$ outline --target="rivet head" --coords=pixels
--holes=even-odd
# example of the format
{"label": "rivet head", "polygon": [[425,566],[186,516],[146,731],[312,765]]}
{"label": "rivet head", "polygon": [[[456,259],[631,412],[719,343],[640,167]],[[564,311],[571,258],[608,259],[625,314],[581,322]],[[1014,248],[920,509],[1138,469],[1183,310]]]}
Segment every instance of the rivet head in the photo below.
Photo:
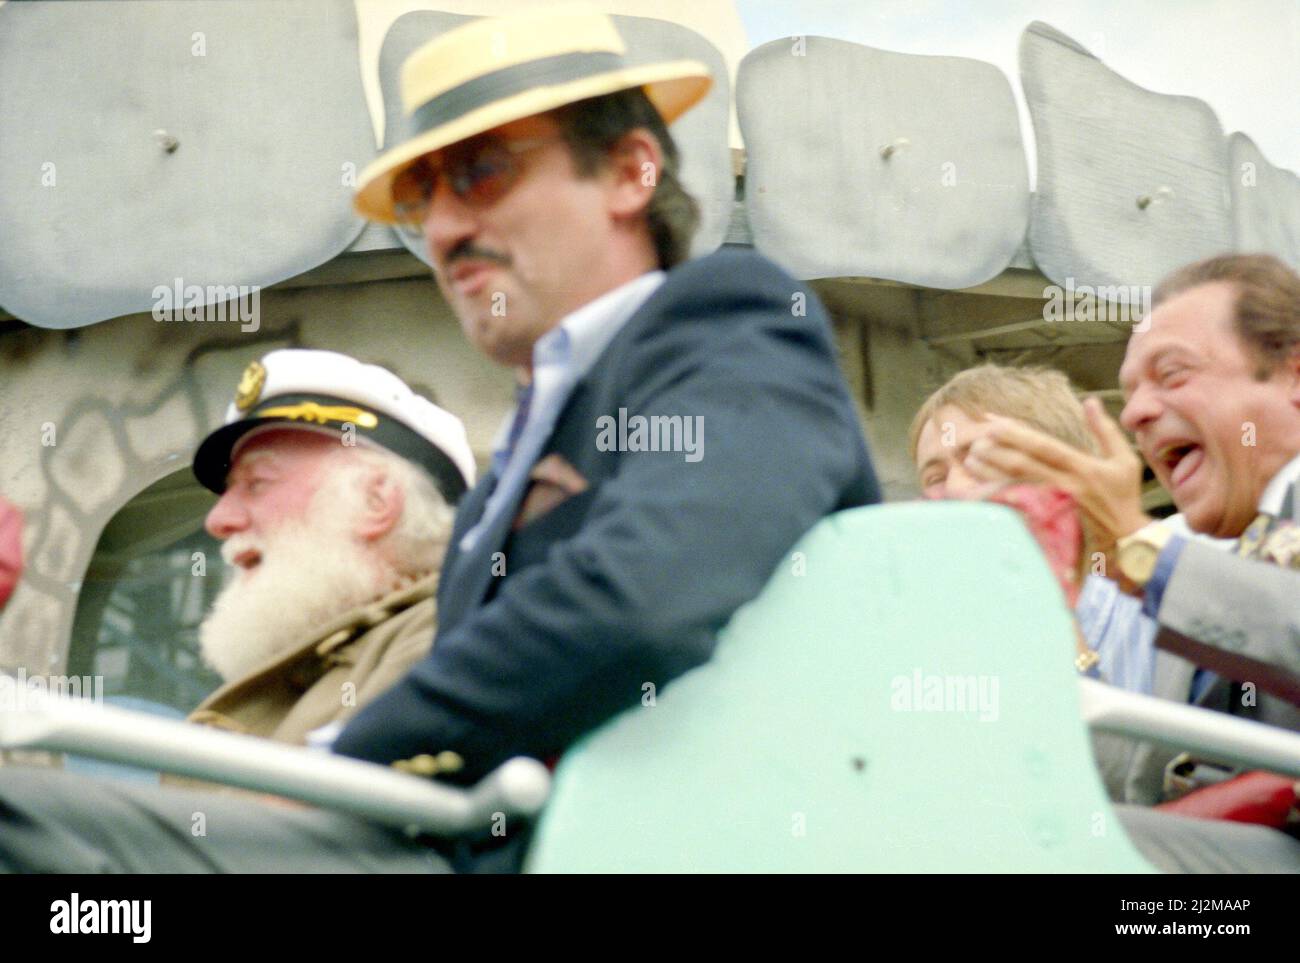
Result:
{"label": "rivet head", "polygon": [[175,152],[179,146],[179,142],[177,138],[166,131],[162,129],[158,129],[153,132],[154,138],[165,153],[171,154]]}
{"label": "rivet head", "polygon": [[897,152],[901,149],[910,145],[910,140],[905,137],[899,137],[889,144],[880,149],[880,155],[883,159],[888,160]]}
{"label": "rivet head", "polygon": [[1175,196],[1173,191],[1169,186],[1162,185],[1151,194],[1139,196],[1136,201],[1137,207],[1142,210],[1146,210],[1150,205],[1157,202],[1166,200]]}

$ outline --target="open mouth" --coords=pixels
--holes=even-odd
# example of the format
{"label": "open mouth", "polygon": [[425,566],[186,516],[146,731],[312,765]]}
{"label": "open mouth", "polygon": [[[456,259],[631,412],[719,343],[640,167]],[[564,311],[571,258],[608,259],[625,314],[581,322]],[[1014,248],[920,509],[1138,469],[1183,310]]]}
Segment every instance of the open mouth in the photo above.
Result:
{"label": "open mouth", "polygon": [[261,553],[256,550],[249,549],[242,552],[235,556],[233,560],[233,564],[245,572],[249,572],[260,565],[262,558]]}
{"label": "open mouth", "polygon": [[1181,442],[1163,447],[1160,452],[1159,460],[1168,476],[1171,489],[1176,489],[1185,483],[1196,471],[1204,461],[1204,450],[1200,445],[1190,442]]}

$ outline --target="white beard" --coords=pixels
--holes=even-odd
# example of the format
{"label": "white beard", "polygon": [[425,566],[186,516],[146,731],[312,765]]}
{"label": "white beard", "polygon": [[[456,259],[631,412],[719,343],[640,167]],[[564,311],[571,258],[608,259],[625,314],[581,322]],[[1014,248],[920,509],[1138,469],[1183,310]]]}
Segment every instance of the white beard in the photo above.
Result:
{"label": "white beard", "polygon": [[222,590],[198,631],[202,658],[227,681],[242,677],[275,657],[311,640],[328,622],[354,608],[374,600],[390,589],[393,580],[382,576],[373,559],[350,535],[351,511],[340,510],[337,503],[323,511],[307,510],[306,521],[288,521],[260,540],[237,533],[222,544],[222,556],[229,565],[241,553],[251,548],[261,552],[261,560],[251,571],[235,568],[235,577]]}

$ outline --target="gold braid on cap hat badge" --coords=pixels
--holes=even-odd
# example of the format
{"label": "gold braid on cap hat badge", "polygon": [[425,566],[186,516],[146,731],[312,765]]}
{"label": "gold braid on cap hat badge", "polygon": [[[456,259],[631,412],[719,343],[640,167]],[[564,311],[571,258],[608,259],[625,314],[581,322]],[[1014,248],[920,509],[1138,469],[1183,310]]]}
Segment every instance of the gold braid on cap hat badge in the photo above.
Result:
{"label": "gold braid on cap hat badge", "polygon": [[309,401],[297,404],[263,409],[256,414],[260,418],[272,418],[276,417],[314,422],[323,425],[331,423],[351,423],[363,428],[372,429],[377,426],[378,420],[375,414],[356,407],[344,406],[327,406]]}

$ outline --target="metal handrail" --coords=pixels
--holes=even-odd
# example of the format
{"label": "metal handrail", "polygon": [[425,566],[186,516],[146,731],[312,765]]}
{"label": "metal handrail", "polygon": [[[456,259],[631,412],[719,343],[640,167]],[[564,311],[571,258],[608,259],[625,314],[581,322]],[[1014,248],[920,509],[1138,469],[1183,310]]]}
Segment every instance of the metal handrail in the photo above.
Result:
{"label": "metal handrail", "polygon": [[539,761],[522,757],[508,760],[470,789],[460,789],[372,763],[144,714],[80,699],[21,690],[0,701],[0,748],[65,752],[164,771],[296,799],[327,808],[349,812],[414,833],[453,836],[488,828],[498,816],[531,817],[540,811],[549,793],[550,773]]}
{"label": "metal handrail", "polygon": [[1079,687],[1084,719],[1093,730],[1150,740],[1193,753],[1208,760],[1228,763],[1300,778],[1300,734],[1269,725],[1198,707],[1133,693],[1089,679],[1079,679]]}

